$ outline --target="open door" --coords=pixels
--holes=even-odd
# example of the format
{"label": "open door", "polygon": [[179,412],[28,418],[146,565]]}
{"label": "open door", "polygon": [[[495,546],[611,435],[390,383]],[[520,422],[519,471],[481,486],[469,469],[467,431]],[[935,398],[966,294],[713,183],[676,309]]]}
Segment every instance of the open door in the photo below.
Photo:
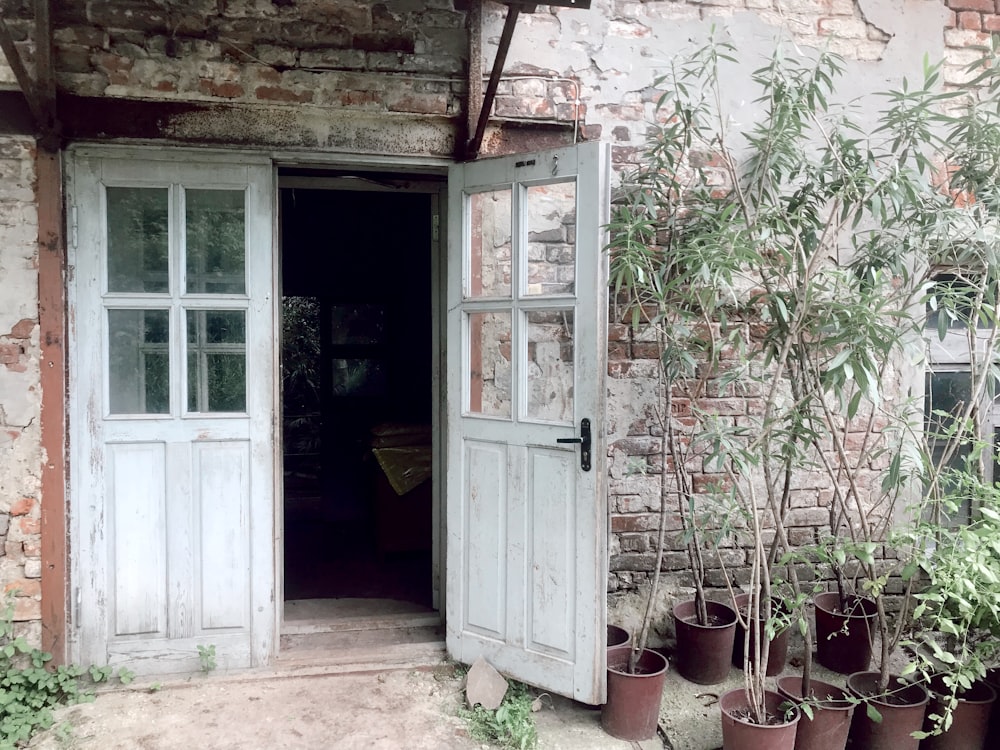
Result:
{"label": "open door", "polygon": [[609,145],[589,142],[572,148],[484,160],[452,167],[449,176],[449,235],[447,297],[447,646],[451,657],[469,664],[482,654],[499,671],[524,682],[595,705],[605,698],[606,538],[604,407],[606,360],[607,271],[603,248],[608,212]]}

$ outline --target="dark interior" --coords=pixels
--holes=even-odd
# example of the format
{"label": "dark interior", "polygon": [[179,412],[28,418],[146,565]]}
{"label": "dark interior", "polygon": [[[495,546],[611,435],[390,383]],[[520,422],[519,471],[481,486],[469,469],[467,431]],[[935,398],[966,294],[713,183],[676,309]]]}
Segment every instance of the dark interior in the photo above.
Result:
{"label": "dark interior", "polygon": [[282,385],[284,489],[284,600],[355,597],[398,599],[431,605],[431,535],[430,426],[432,402],[431,200],[428,194],[282,188],[280,192],[282,266]]}

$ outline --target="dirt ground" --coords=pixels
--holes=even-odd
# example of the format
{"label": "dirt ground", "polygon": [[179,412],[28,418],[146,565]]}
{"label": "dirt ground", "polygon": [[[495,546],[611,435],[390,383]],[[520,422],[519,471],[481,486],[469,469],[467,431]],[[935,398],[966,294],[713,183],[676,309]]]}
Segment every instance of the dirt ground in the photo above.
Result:
{"label": "dirt ground", "polygon": [[[458,710],[464,698],[463,682],[452,665],[440,662],[424,666],[365,672],[268,677],[211,675],[160,684],[148,680],[98,694],[96,702],[59,709],[53,728],[35,737],[29,746],[37,750],[250,750],[272,748],[312,750],[369,748],[429,750],[486,748],[470,737]],[[540,750],[718,750],[722,743],[718,698],[725,690],[742,686],[742,672],[734,667],[724,683],[705,687],[688,682],[669,669],[659,718],[664,737],[636,743],[615,740],[600,729],[600,711],[557,696],[542,695],[542,710],[536,714]],[[842,685],[843,677],[818,668],[816,677]],[[797,672],[789,665],[784,674]]]}

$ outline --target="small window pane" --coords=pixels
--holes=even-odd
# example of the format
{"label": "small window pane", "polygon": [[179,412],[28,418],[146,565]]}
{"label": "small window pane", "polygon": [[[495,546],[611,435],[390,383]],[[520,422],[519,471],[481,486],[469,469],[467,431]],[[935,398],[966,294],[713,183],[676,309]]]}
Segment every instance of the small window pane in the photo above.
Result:
{"label": "small window pane", "polygon": [[510,418],[512,413],[511,370],[511,312],[489,312],[485,313],[470,313],[469,318],[469,337],[468,348],[470,356],[469,391],[469,407],[470,413]]}
{"label": "small window pane", "polygon": [[511,293],[511,252],[512,234],[511,191],[507,189],[473,194],[469,196],[470,207],[471,239],[468,295],[473,298],[484,297],[509,297]]}
{"label": "small window pane", "polygon": [[925,428],[932,437],[955,428],[954,422],[957,417],[964,413],[968,406],[971,395],[971,372],[951,371],[927,372],[925,384]]}
{"label": "small window pane", "polygon": [[242,412],[246,410],[246,338],[245,311],[188,310],[187,316],[188,372],[188,410],[192,412]]}
{"label": "small window pane", "polygon": [[110,414],[163,414],[169,412],[169,319],[167,310],[108,310],[109,339],[109,378]]}
{"label": "small window pane", "polygon": [[245,294],[245,212],[243,191],[202,190],[186,190],[186,251],[187,293]]}
{"label": "small window pane", "polygon": [[527,188],[528,253],[527,260],[527,295],[572,294],[575,290],[576,256],[575,237],[576,205],[576,182],[566,182]]}
{"label": "small window pane", "polygon": [[108,290],[113,293],[164,293],[168,291],[168,192],[166,188],[132,188],[108,187],[106,191],[107,205],[107,230]]}
{"label": "small window pane", "polygon": [[574,366],[573,311],[534,311],[527,314],[528,328],[527,347],[528,416],[536,419],[572,423],[574,418],[573,398],[574,394]]}

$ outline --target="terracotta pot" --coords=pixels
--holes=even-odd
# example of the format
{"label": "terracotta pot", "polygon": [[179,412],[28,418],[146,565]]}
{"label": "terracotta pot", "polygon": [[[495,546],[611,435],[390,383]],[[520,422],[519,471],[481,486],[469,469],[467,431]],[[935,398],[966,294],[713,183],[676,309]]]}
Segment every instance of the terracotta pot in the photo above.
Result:
{"label": "terracotta pot", "polygon": [[881,721],[876,722],[869,718],[866,705],[856,705],[849,736],[852,750],[918,750],[919,742],[911,733],[921,730],[930,693],[921,685],[916,683],[900,684],[899,677],[890,675],[888,695],[878,695],[879,672],[861,671],[848,676],[847,689],[854,696],[873,706],[881,716]]}
{"label": "terracotta pot", "polygon": [[674,662],[677,672],[686,679],[697,684],[716,684],[725,680],[729,673],[737,618],[732,608],[720,602],[708,601],[706,605],[710,620],[710,625],[697,625],[695,601],[690,600],[676,604],[673,609],[677,644],[674,654]]}
{"label": "terracotta pot", "polygon": [[[795,745],[795,750],[844,750],[847,741],[855,706],[846,690],[828,683],[812,679],[810,687],[812,718],[803,710],[797,729]],[[799,704],[803,701],[802,678],[796,675],[777,678],[777,691],[787,699]]]}
{"label": "terracotta pot", "polygon": [[656,734],[662,695],[668,664],[667,659],[657,652],[647,649],[642,652],[638,661],[636,674],[629,674],[627,670],[631,646],[616,646],[607,650],[607,703],[602,707],[601,720],[602,728],[609,734],[620,739],[634,741],[650,739]]}
{"label": "terracotta pot", "polygon": [[814,596],[817,643],[817,659],[820,664],[833,671],[843,674],[866,671],[871,663],[873,637],[877,630],[877,606],[872,599],[853,596],[847,596],[846,611],[842,611],[838,592],[826,592]]}
{"label": "terracotta pot", "polygon": [[[985,747],[992,748],[1000,747],[1000,706],[995,702],[990,718],[985,743]],[[986,683],[993,687],[995,692],[1000,696],[1000,669],[991,669],[987,671]]]}
{"label": "terracotta pot", "polygon": [[606,646],[610,648],[618,646],[631,644],[631,634],[625,629],[621,627],[609,624],[607,627],[607,635]]}
{"label": "terracotta pot", "polygon": [[[768,660],[765,671],[765,676],[773,676],[779,674],[784,669],[787,659],[789,632],[787,627],[774,635],[770,642],[768,653]],[[746,632],[738,620],[735,631],[732,664],[738,668],[742,669],[744,665],[744,654],[746,639]],[[749,594],[739,594],[734,597],[734,603],[738,611],[745,612],[748,606]],[[756,655],[756,635],[757,621],[750,622],[751,662]],[[780,601],[772,598],[772,611],[781,606]]]}
{"label": "terracotta pot", "polygon": [[[792,718],[782,723],[757,724],[750,721],[747,715],[749,705],[744,687],[724,692],[719,701],[722,718],[723,750],[794,750],[796,731],[801,716],[797,708],[792,710]],[[780,707],[787,701],[784,697],[773,691],[765,691],[765,706],[769,716],[781,717],[786,712]]]}
{"label": "terracotta pot", "polygon": [[[986,737],[990,722],[990,717],[996,697],[995,689],[985,682],[975,682],[971,688],[957,695],[958,702],[952,713],[952,723],[947,731],[927,738],[920,743],[920,750],[980,750],[985,747]],[[939,680],[932,680],[929,686],[931,696],[923,727],[925,731],[931,731],[934,727],[934,722],[928,717],[933,714],[940,715],[945,706],[940,696],[949,692]]]}

